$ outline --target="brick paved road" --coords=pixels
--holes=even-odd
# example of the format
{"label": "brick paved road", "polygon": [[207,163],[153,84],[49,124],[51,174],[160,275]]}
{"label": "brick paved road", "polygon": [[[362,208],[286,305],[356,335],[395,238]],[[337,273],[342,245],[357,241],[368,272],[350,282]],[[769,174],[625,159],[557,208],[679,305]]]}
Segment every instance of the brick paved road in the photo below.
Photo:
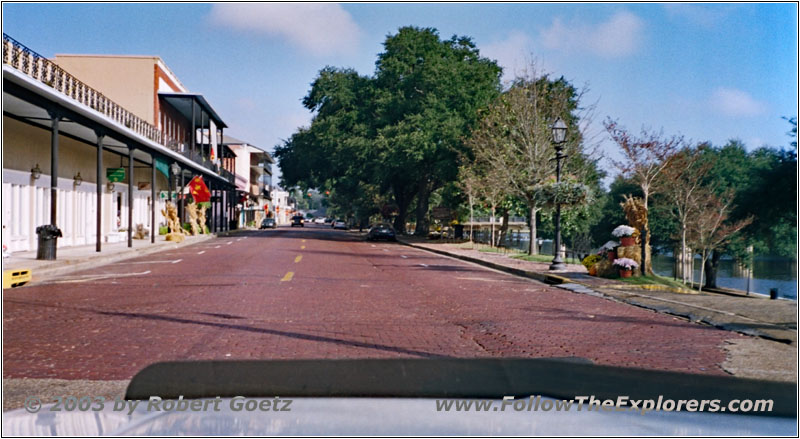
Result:
{"label": "brick paved road", "polygon": [[101,380],[128,379],[149,363],[167,360],[430,357],[582,357],[603,364],[717,374],[724,374],[719,365],[726,358],[721,346],[732,334],[623,304],[569,292],[396,244],[362,242],[355,234],[318,227],[243,233],[66,276],[49,283],[3,291],[3,378],[55,378]]}

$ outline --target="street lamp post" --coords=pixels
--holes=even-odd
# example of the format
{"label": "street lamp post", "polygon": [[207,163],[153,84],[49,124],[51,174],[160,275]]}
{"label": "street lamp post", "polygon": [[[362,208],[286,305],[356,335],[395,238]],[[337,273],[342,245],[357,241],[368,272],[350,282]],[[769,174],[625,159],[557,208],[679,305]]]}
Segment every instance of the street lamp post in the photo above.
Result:
{"label": "street lamp post", "polygon": [[[560,183],[561,167],[561,160],[567,156],[563,152],[563,147],[566,138],[567,126],[560,117],[551,126],[552,131],[553,141],[556,152],[555,161],[556,159],[556,184]],[[557,201],[554,222],[555,226],[554,249],[554,258],[549,268],[551,270],[562,270],[567,268],[562,260],[560,252],[561,246],[561,240],[560,221],[561,205]]]}

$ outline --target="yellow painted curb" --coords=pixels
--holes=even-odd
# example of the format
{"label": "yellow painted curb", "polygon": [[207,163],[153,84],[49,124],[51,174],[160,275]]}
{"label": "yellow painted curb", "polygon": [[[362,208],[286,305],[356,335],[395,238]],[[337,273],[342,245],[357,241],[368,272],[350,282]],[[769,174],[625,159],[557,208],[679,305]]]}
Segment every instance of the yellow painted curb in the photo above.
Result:
{"label": "yellow painted curb", "polygon": [[32,277],[30,269],[15,269],[11,270],[5,270],[3,273],[3,289],[12,288],[24,285],[26,283],[31,281]]}
{"label": "yellow painted curb", "polygon": [[617,285],[609,286],[610,288],[629,289],[638,289],[660,291],[664,291],[664,290],[672,292],[679,294],[689,294],[693,295],[700,294],[700,292],[688,289],[679,288],[662,285],[648,284],[644,285],[622,284]]}

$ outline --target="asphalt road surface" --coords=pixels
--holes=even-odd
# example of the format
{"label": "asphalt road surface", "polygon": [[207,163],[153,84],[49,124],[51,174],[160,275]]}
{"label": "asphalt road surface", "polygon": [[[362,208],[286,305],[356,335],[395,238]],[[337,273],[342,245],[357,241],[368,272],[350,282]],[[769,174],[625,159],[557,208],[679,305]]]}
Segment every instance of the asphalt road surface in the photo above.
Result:
{"label": "asphalt road surface", "polygon": [[3,291],[3,377],[99,380],[125,380],[150,363],[169,360],[436,357],[579,357],[600,364],[723,375],[720,365],[726,358],[722,343],[732,334],[610,300],[573,293],[395,243],[369,243],[356,233],[312,225],[307,227],[245,232],[68,275],[49,282]]}

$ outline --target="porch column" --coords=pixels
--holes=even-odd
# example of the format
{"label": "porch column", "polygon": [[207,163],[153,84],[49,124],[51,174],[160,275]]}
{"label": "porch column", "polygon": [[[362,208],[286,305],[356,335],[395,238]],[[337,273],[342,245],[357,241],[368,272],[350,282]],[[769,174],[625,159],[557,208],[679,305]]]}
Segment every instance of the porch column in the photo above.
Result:
{"label": "porch column", "polygon": [[158,229],[155,220],[156,216],[155,211],[156,213],[156,158],[154,154],[151,154],[151,159],[152,163],[151,170],[151,233],[151,243],[155,243],[155,237],[158,232]]}
{"label": "porch column", "polygon": [[168,198],[167,200],[171,202],[173,190],[172,189],[173,181],[173,177],[178,177],[172,175],[172,166],[168,166],[167,168],[168,170],[167,183],[168,194]]}
{"label": "porch column", "polygon": [[205,132],[205,126],[203,120],[204,112],[201,108],[200,113],[200,162],[204,162],[204,152],[205,138],[204,140]]}
{"label": "porch column", "polygon": [[214,234],[214,203],[213,196],[214,192],[213,187],[213,180],[209,179],[208,187],[210,194],[210,199],[209,214],[208,218],[209,224],[209,232]]}
{"label": "porch column", "polygon": [[128,155],[128,219],[127,236],[128,248],[132,247],[133,211],[133,199],[134,169],[134,162],[133,155],[136,148],[129,146]]}
{"label": "porch column", "polygon": [[97,198],[96,221],[96,252],[101,252],[102,234],[102,201],[104,184],[103,183],[103,149],[104,133],[101,131],[96,131],[97,140],[96,144],[97,146],[96,167],[97,176],[96,180],[97,184],[96,191]]}
{"label": "porch column", "polygon": [[224,218],[222,226],[224,231],[229,231],[228,227],[228,223],[229,219],[228,218],[229,214],[228,210],[229,204],[228,191],[224,190],[222,193],[223,199],[223,203],[221,207],[223,211],[223,218]]}
{"label": "porch column", "polygon": [[57,222],[57,198],[58,176],[58,158],[59,136],[59,123],[62,117],[57,111],[53,110],[48,111],[52,121],[51,130],[51,184],[50,215],[50,223],[55,226]]}
{"label": "porch column", "polygon": [[184,220],[184,214],[185,208],[184,204],[185,200],[183,197],[184,181],[184,171],[185,170],[181,169],[180,174],[180,187],[176,189],[177,193],[177,201],[176,203],[179,211],[178,214],[180,219],[181,227],[182,227]]}
{"label": "porch column", "polygon": [[197,130],[196,125],[196,120],[195,103],[192,99],[192,120],[191,127],[192,125],[191,146],[191,160],[194,160],[196,145]]}

